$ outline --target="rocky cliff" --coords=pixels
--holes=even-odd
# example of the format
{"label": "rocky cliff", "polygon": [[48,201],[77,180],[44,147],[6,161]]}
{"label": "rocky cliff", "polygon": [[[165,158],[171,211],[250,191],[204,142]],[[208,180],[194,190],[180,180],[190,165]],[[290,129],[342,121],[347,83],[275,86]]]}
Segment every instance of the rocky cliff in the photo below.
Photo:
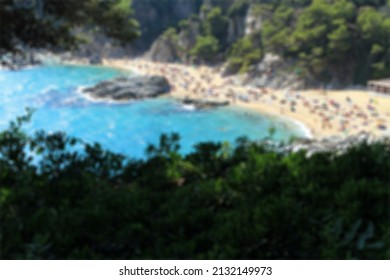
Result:
{"label": "rocky cliff", "polygon": [[[116,58],[126,56],[132,56],[141,55],[151,48],[161,50],[161,54],[156,55],[153,59],[164,61],[172,61],[175,56],[175,52],[173,46],[169,46],[169,41],[163,40],[154,44],[159,37],[166,30],[171,27],[177,26],[180,20],[188,18],[192,14],[198,14],[201,6],[205,0],[133,0],[132,3],[135,17],[140,24],[141,36],[130,44],[124,45],[119,45],[113,40],[102,34],[96,34],[92,31],[85,28],[75,29],[74,32],[85,42],[73,55],[80,58],[85,58],[89,60],[93,63],[101,63],[101,57],[107,57]],[[165,46],[167,43],[168,47]]]}
{"label": "rocky cliff", "polygon": [[[177,32],[176,36],[172,36],[172,31],[169,38],[167,35],[167,30],[159,36],[154,41],[146,56],[152,60],[164,62],[185,61],[189,61],[189,51],[195,46],[198,36],[205,35],[203,30],[202,23],[207,19],[207,11],[210,11],[214,6],[222,7],[223,11],[227,14],[230,6],[235,1],[231,0],[220,1],[216,0],[202,0],[201,3],[203,8],[200,10],[198,6],[194,6],[191,15],[186,17],[184,23],[183,21],[173,27],[177,27]],[[258,22],[249,7],[239,14],[232,14],[227,17],[228,22],[227,27],[227,36],[226,40],[228,44],[232,44],[240,38],[248,34],[252,34],[252,29],[258,27]],[[185,13],[180,14],[184,15]]]}
{"label": "rocky cliff", "polygon": [[[243,54],[234,56],[235,62],[242,57],[241,66],[248,62],[243,58],[247,55],[250,65],[244,73],[235,76],[237,83],[260,87],[283,88],[303,88],[309,86],[319,86],[323,85],[305,73],[305,77],[302,70],[293,59],[287,60],[277,55],[270,52],[264,53],[261,40],[259,39],[266,19],[273,16],[268,10],[264,11],[262,7],[256,4],[237,0],[231,5],[223,6],[224,14],[228,22],[227,27],[227,31],[226,46],[220,50],[221,55],[221,59],[218,64],[226,62],[221,69],[224,75],[235,75],[240,67],[236,68],[232,72],[230,63],[234,61],[229,58],[230,53],[236,42],[248,37],[253,44],[253,49],[246,49],[245,47],[238,52]],[[207,19],[207,12],[211,10],[214,4],[212,0],[202,2],[207,6],[202,7],[197,15],[192,15],[183,23],[179,25],[177,31],[171,29],[158,37],[149,51],[147,56],[154,61],[167,62],[189,62],[193,61],[190,54],[192,49],[196,46],[198,36],[205,36],[204,31],[204,23]],[[261,49],[258,61],[253,61],[250,52],[254,53],[255,48]],[[245,3],[240,5],[235,5],[238,3]]]}
{"label": "rocky cliff", "polygon": [[200,23],[195,20],[188,20],[185,28],[181,28],[181,30],[177,33],[175,29],[169,29],[155,40],[150,50],[146,53],[146,57],[154,61],[165,62],[185,62],[189,61],[189,53],[196,43],[196,39],[200,34]]}
{"label": "rocky cliff", "polygon": [[245,36],[248,36],[256,32],[261,30],[263,26],[263,20],[262,16],[258,13],[257,8],[257,6],[252,4],[253,5],[250,5],[247,11],[245,18],[244,17],[245,23]]}
{"label": "rocky cliff", "polygon": [[135,46],[141,50],[146,50],[150,48],[153,43],[167,28],[177,26],[180,20],[186,19],[192,14],[198,14],[200,7],[203,3],[204,0],[174,0],[176,1],[168,0],[133,0],[133,6],[136,18],[139,22],[141,27],[141,37],[135,41]]}
{"label": "rocky cliff", "polygon": [[[266,87],[278,89],[290,88],[291,89],[298,89],[306,86],[306,81],[300,78],[298,71],[294,70],[294,61],[286,61],[274,54],[270,53],[266,53],[260,62],[251,66],[248,72],[244,74],[237,74],[234,79],[237,84],[248,85],[256,87]],[[221,71],[223,75],[227,76],[226,72],[228,72],[228,67],[227,63],[222,67]]]}
{"label": "rocky cliff", "polygon": [[165,34],[161,36],[153,43],[153,44],[150,50],[146,55],[146,57],[154,61],[165,62],[176,62],[180,60],[180,54],[177,40],[176,36],[173,36],[173,34]]}

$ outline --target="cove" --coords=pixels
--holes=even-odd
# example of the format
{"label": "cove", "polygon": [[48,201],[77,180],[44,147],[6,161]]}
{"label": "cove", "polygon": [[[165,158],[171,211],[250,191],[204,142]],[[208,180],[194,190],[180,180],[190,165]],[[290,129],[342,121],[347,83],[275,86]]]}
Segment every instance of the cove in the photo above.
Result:
{"label": "cove", "polygon": [[15,71],[0,70],[0,130],[7,128],[9,122],[17,116],[24,114],[26,106],[36,110],[30,123],[26,127],[28,134],[41,129],[49,132],[63,131],[72,136],[80,138],[88,142],[99,142],[104,147],[114,152],[118,152],[134,158],[144,158],[147,144],[157,144],[162,133],[178,133],[181,137],[180,145],[182,154],[190,152],[196,143],[207,141],[223,141],[234,142],[238,137],[245,136],[252,140],[261,140],[268,136],[268,129],[272,126],[276,128],[274,139],[278,141],[287,140],[294,136],[302,136],[303,132],[298,126],[291,122],[284,121],[234,107],[228,107],[198,111],[188,110],[179,103],[169,98],[163,98],[126,103],[98,102],[86,98],[78,92],[80,87],[93,85],[102,80],[133,74],[116,69],[104,67],[84,66],[50,65]]}

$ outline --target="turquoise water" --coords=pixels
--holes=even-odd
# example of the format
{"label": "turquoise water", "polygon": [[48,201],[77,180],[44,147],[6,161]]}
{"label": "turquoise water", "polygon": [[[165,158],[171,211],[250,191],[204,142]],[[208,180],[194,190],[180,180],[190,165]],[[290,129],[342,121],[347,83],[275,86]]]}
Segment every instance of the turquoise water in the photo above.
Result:
{"label": "turquoise water", "polygon": [[289,123],[279,121],[251,112],[246,112],[237,108],[231,107],[200,111],[190,111],[183,108],[181,104],[167,98],[125,103],[95,102],[85,98],[76,90],[81,86],[92,85],[102,80],[131,74],[115,69],[102,67],[70,66],[45,66],[12,72],[0,70],[0,130],[6,128],[10,120],[25,113],[24,108],[29,107],[36,109],[32,121],[26,128],[29,133],[42,128],[49,132],[64,131],[73,136],[78,137],[90,142],[99,142],[105,147],[115,152],[119,152],[134,157],[143,157],[148,143],[157,144],[161,133],[178,132],[181,137],[181,151],[186,154],[191,150],[194,144],[203,141],[228,141],[233,142],[237,137],[244,136],[254,140],[262,139],[268,135],[268,128],[273,125],[277,130],[274,138],[278,140],[288,140],[291,136],[303,134],[299,128]]}

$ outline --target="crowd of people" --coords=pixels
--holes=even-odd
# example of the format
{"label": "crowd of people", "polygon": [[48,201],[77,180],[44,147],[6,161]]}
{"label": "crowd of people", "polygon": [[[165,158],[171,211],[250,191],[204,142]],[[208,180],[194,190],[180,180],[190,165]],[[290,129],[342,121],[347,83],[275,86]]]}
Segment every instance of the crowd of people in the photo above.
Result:
{"label": "crowd of people", "polygon": [[388,122],[390,118],[390,106],[384,110],[379,110],[378,96],[366,92],[366,98],[359,98],[355,99],[355,95],[347,92],[332,93],[322,89],[307,91],[298,91],[290,89],[282,90],[273,90],[268,88],[243,86],[234,78],[221,76],[217,69],[205,66],[192,66],[180,64],[153,62],[139,59],[126,61],[125,66],[139,73],[151,75],[164,75],[169,81],[172,88],[171,93],[172,97],[181,98],[189,97],[197,99],[218,100],[229,101],[232,105],[258,104],[263,108],[268,108],[275,113],[300,120],[309,126],[315,136],[328,136],[336,134],[350,135],[364,131],[376,135],[388,133]]}

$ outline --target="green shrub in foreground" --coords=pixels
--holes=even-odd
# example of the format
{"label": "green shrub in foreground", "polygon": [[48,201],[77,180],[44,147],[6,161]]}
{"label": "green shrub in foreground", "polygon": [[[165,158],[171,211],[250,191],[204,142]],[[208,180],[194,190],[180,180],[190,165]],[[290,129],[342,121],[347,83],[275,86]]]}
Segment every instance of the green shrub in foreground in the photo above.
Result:
{"label": "green shrub in foreground", "polygon": [[329,153],[315,155],[307,160],[302,152],[282,155],[263,145],[240,139],[234,148],[218,143],[203,143],[197,145],[192,153],[185,156],[179,155],[178,135],[162,136],[159,146],[148,148],[148,158],[144,160],[131,160],[104,150],[98,145],[86,145],[61,133],[48,135],[42,132],[32,136],[25,135],[21,130],[22,119],[0,134],[0,258],[5,259],[390,259],[389,203],[390,199],[389,177],[390,159],[389,146],[385,144],[360,145],[339,156]]}

